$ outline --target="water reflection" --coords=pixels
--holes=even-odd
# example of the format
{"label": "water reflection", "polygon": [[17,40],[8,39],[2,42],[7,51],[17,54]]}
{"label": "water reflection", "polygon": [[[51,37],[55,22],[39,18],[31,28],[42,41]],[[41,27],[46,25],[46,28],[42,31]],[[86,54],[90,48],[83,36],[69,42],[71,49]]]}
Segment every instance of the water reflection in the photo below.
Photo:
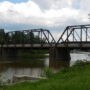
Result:
{"label": "water reflection", "polygon": [[12,68],[10,67],[8,68],[2,72],[1,73],[1,78],[3,82],[8,82],[8,81],[12,82],[10,83],[15,82],[14,77],[17,76],[23,76],[21,75],[26,76],[38,77],[36,76],[40,77],[42,74],[43,73],[41,68]]}
{"label": "water reflection", "polygon": [[[14,77],[18,75],[18,76],[22,75],[24,76],[39,77],[43,76],[44,72],[43,70],[45,67],[49,67],[54,69],[56,71],[58,70],[63,66],[65,65],[63,64],[67,65],[64,63],[60,61],[49,61],[49,56],[45,58],[40,60],[30,60],[28,64],[26,59],[25,61],[21,63],[20,60],[17,62],[11,63],[13,62],[3,62],[5,63],[1,62],[0,63],[0,73],[2,82],[6,83],[10,83],[15,82],[15,78]],[[90,60],[90,55],[88,53],[84,53],[80,54],[82,53],[77,54],[75,53],[71,53],[71,60],[70,65],[73,65],[76,60],[85,60],[83,59],[88,60]]]}
{"label": "water reflection", "polygon": [[6,83],[10,82],[12,82],[10,83],[15,82],[14,78],[16,75],[20,76],[21,75],[25,76],[38,77],[43,76],[43,68],[48,66],[49,60],[50,59],[46,58],[43,60],[30,60],[29,63],[23,62],[25,63],[21,62],[23,63],[19,62],[9,63],[6,62],[6,63],[1,62],[3,63],[0,63],[0,68],[1,78],[2,82]]}

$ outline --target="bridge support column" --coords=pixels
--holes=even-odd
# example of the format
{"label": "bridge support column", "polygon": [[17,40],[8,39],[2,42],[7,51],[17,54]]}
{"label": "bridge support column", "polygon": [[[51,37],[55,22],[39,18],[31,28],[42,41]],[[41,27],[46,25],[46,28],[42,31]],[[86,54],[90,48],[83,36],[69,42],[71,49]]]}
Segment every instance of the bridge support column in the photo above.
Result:
{"label": "bridge support column", "polygon": [[70,63],[70,58],[71,60],[70,55],[70,51],[68,49],[64,48],[51,48],[50,51],[49,62],[49,66],[53,68],[53,67],[56,68],[65,67],[69,67]]}
{"label": "bridge support column", "polygon": [[2,58],[6,58],[10,57],[11,58],[15,58],[17,55],[17,50],[14,48],[0,48],[0,57]]}

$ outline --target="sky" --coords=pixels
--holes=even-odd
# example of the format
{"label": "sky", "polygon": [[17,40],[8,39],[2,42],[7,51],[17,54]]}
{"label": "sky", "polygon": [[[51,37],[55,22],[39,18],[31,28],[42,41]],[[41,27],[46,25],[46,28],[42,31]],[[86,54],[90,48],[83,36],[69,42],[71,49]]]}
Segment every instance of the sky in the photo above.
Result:
{"label": "sky", "polygon": [[90,20],[88,14],[90,14],[90,0],[0,0],[0,28],[3,28],[8,31],[15,30],[20,30],[29,29],[36,28],[34,29],[42,28],[47,29],[51,31],[55,37],[57,39],[64,30],[66,26],[71,25],[86,24],[90,24]]}

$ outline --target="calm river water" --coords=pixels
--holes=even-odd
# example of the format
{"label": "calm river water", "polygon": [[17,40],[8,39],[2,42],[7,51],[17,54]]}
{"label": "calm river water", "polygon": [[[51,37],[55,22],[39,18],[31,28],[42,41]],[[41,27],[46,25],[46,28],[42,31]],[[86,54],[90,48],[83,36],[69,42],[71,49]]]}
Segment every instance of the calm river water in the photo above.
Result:
{"label": "calm river water", "polygon": [[[41,60],[34,60],[36,61],[32,60],[31,59],[31,64],[29,65],[21,64],[17,63],[19,64],[15,63],[8,63],[8,61],[5,65],[5,63],[0,63],[0,80],[5,83],[9,83],[16,82],[15,79],[16,81],[16,76],[26,76],[35,77],[39,77],[43,76],[43,70],[45,67],[49,67],[50,62],[49,61],[49,57],[47,57]],[[85,60],[83,59],[87,60],[90,60],[90,54],[88,53],[81,53],[75,54],[77,53],[72,53],[71,56],[71,60],[70,65],[73,65],[76,60]],[[58,68],[59,70],[59,67]]]}

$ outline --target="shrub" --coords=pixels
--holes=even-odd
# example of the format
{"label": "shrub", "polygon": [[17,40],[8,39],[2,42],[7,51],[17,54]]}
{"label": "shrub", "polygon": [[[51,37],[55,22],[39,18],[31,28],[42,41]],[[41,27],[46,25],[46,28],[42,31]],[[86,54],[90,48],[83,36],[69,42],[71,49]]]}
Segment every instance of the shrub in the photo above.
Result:
{"label": "shrub", "polygon": [[52,76],[54,73],[52,69],[48,68],[44,68],[44,73],[47,78],[53,77]]}

